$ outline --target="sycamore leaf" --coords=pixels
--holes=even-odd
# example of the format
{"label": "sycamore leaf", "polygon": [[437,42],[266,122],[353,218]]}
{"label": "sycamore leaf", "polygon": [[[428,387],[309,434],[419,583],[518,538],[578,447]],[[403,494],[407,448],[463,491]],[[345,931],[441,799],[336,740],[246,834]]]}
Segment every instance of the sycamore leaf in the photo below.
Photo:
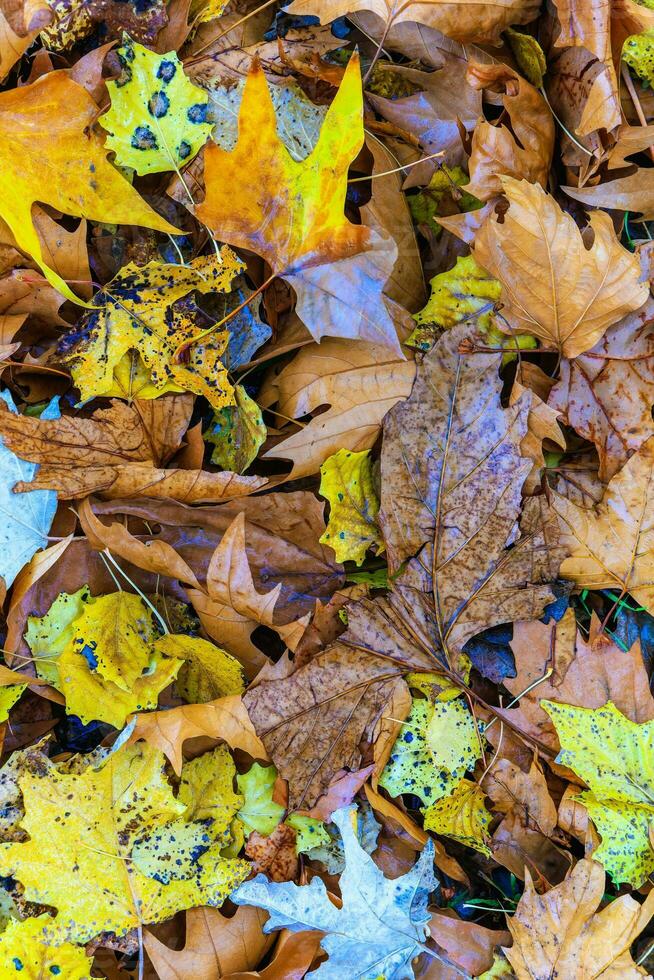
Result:
{"label": "sycamore leaf", "polygon": [[522,489],[533,465],[521,448],[528,429],[531,401],[526,393],[506,409],[501,404],[502,381],[499,375],[501,354],[465,355],[458,348],[470,330],[462,324],[446,332],[419,365],[411,397],[391,410],[385,419],[381,463],[381,524],[392,574],[408,559],[412,559],[393,582],[396,596],[392,601],[399,614],[421,623],[426,648],[460,652],[468,638],[490,626],[519,619],[537,618],[553,594],[549,585],[558,570],[555,550],[544,545],[550,519],[533,498],[523,510]]}
{"label": "sycamore leaf", "polygon": [[227,652],[202,638],[183,635],[167,634],[157,639],[154,645],[155,650],[169,657],[176,657],[185,661],[176,681],[177,689],[185,700],[192,703],[205,703],[217,698],[242,693],[245,687],[242,670],[238,661]]}
{"label": "sycamore leaf", "polygon": [[638,888],[654,869],[654,854],[649,844],[648,829],[654,818],[654,767],[652,763],[654,744],[654,720],[639,725],[623,715],[610,701],[602,708],[590,709],[543,701],[542,706],[552,719],[562,746],[556,761],[573,770],[590,788],[579,796],[602,837],[602,843],[592,856],[606,868],[618,885],[626,881]]}
{"label": "sycamore leaf", "polygon": [[71,366],[71,373],[83,401],[103,395],[121,394],[115,390],[114,371],[126,353],[136,349],[149,373],[156,392],[187,390],[204,395],[216,410],[233,403],[234,393],[221,360],[229,339],[226,330],[211,333],[202,343],[192,344],[189,350],[189,359],[182,363],[175,360],[176,350],[202,332],[202,326],[178,303],[195,289],[200,293],[226,292],[234,278],[244,266],[230,249],[223,249],[220,262],[216,256],[202,256],[183,266],[151,262],[141,269],[131,262],[93,298],[94,310],[87,313],[78,328],[61,342],[60,351]]}
{"label": "sycamore leaf", "polygon": [[284,277],[297,294],[297,312],[316,340],[327,335],[369,340],[399,350],[395,329],[380,294],[395,264],[397,249],[393,241],[362,225],[354,225],[343,215],[348,167],[363,145],[363,104],[358,56],[352,56],[337,94],[329,109],[313,152],[302,162],[295,161],[277,134],[275,111],[262,67],[256,61],[248,76],[239,113],[239,139],[231,153],[210,142],[205,151],[206,200],[196,208],[197,216],[225,242],[254,251],[268,262],[274,274]]}
{"label": "sycamore leaf", "polygon": [[596,507],[588,509],[552,490],[553,507],[559,518],[562,533],[561,542],[568,554],[561,566],[561,575],[574,581],[578,587],[591,589],[612,588],[629,593],[650,612],[654,614],[654,538],[652,532],[654,517],[654,437],[650,437],[611,480],[600,503]]}
{"label": "sycamore leaf", "polygon": [[[25,461],[13,452],[0,437],[0,513],[2,520],[0,535],[1,556],[0,561],[0,574],[7,588],[11,585],[19,572],[38,550],[46,546],[47,539],[57,506],[57,495],[49,490],[32,490],[22,496],[13,492],[15,485],[21,482],[31,482],[38,470],[38,465]],[[57,419],[59,415],[58,398],[54,398],[42,414],[46,419]],[[6,404],[10,414],[17,415],[17,410],[10,392],[6,390],[0,393],[0,397]]]}
{"label": "sycamore leaf", "polygon": [[539,12],[537,0],[501,0],[497,3],[480,5],[476,0],[412,0],[399,9],[387,0],[294,0],[286,10],[293,15],[314,15],[319,17],[322,23],[327,23],[347,14],[359,11],[371,11],[384,21],[395,24],[406,22],[423,24],[445,34],[449,38],[464,41],[499,43],[499,34],[505,28],[515,24],[529,23]]}
{"label": "sycamore leaf", "polygon": [[[124,747],[111,754],[99,770],[89,766],[77,775],[50,769],[24,773],[18,780],[26,807],[22,825],[30,838],[27,842],[4,845],[0,851],[0,870],[22,882],[27,900],[54,907],[58,914],[43,930],[47,940],[84,942],[105,930],[121,935],[138,926],[164,920],[180,910],[198,905],[219,905],[248,872],[247,862],[220,857],[220,844],[209,845],[189,860],[171,839],[171,847],[159,858],[157,878],[141,870],[133,857],[135,848],[155,847],[157,834],[164,834],[186,812],[186,805],[174,797],[164,775],[163,755],[146,745]],[[196,834],[196,845],[206,834],[205,821],[187,824]],[[184,860],[185,867],[177,878],[177,859]],[[169,881],[161,881],[164,865]]]}
{"label": "sycamore leaf", "polygon": [[65,941],[59,945],[51,945],[46,937],[48,927],[52,921],[48,914],[20,921],[12,919],[0,936],[0,971],[6,978],[23,976],[27,978],[55,977],[61,976],[63,980],[91,980],[92,958],[86,955],[85,949]]}
{"label": "sycamore leaf", "polygon": [[106,82],[111,99],[111,107],[99,120],[109,134],[105,145],[116,152],[116,161],[123,167],[132,167],[139,175],[175,170],[189,163],[209,137],[212,126],[206,122],[208,100],[206,92],[191,82],[175,52],[156,54],[125,35],[123,46],[117,52],[122,68],[119,78]]}
{"label": "sycamore leaf", "polygon": [[225,470],[240,474],[244,472],[256,458],[259,450],[266,439],[267,431],[259,406],[247,393],[242,384],[234,387],[235,404],[226,406],[215,413],[210,428],[204,435],[204,440],[214,445],[210,461]]}
{"label": "sycamore leaf", "polygon": [[487,843],[489,838],[488,829],[492,816],[485,807],[483,789],[476,783],[463,778],[458,784],[451,794],[438,800],[424,811],[424,827],[440,835],[444,835],[458,842],[471,847],[490,858],[491,852]]}
{"label": "sycamore leaf", "polygon": [[321,468],[320,494],[330,502],[329,522],[319,541],[332,547],[338,562],[350,560],[361,565],[369,548],[375,546],[378,553],[382,551],[384,547],[377,521],[379,506],[369,449],[358,454],[342,449],[325,461]]}
{"label": "sycamore leaf", "polygon": [[654,898],[651,892],[641,906],[631,895],[620,895],[597,911],[603,900],[605,888],[605,876],[601,865],[594,861],[583,859],[576,864],[562,883],[541,895],[537,893],[528,869],[525,874],[525,889],[514,916],[507,916],[507,925],[513,938],[513,947],[503,950],[518,980],[552,976],[636,980],[644,975],[643,970],[634,963],[629,949],[649,921],[654,911]]}
{"label": "sycamore leaf", "polygon": [[358,974],[367,980],[381,975],[414,977],[411,962],[418,953],[428,933],[429,914],[427,908],[429,894],[437,885],[432,871],[433,843],[428,842],[418,861],[408,873],[394,880],[387,880],[358,842],[352,820],[356,808],[344,807],[334,813],[333,818],[340,831],[345,849],[346,865],[340,879],[342,908],[338,908],[329,900],[324,883],[316,875],[308,886],[298,886],[292,883],[271,883],[262,874],[242,885],[230,896],[237,905],[253,905],[269,912],[270,918],[263,929],[267,932],[283,928],[296,932],[307,929],[318,930],[324,933],[321,944],[329,958],[312,973],[316,980],[340,980],[351,972],[352,964],[356,961]]}
{"label": "sycamore leaf", "polygon": [[237,776],[238,789],[244,798],[244,803],[238,812],[238,816],[248,832],[255,831],[267,836],[271,834],[280,822],[285,809],[273,800],[273,791],[277,776],[277,772],[274,766],[262,767],[258,763],[254,763],[248,772]]}
{"label": "sycamore leaf", "polygon": [[[0,216],[7,223],[19,247],[35,260],[52,286],[70,301],[79,302],[65,281],[46,264],[31,215],[32,205],[38,201],[64,213],[106,223],[141,225],[174,235],[179,231],[154,212],[131,186],[107,160],[107,151],[92,128],[97,114],[97,106],[86,90],[71,79],[65,70],[44,74],[34,83],[0,93],[0,129],[7,152],[3,154],[0,169]],[[52,105],[59,107],[54,115]],[[41,151],[47,145],[47,154]]]}
{"label": "sycamore leaf", "polygon": [[502,283],[503,313],[512,331],[532,334],[567,357],[573,357],[592,348],[612,324],[644,303],[648,295],[648,284],[640,281],[640,264],[636,255],[631,254],[619,243],[609,216],[600,210],[592,212],[589,223],[595,238],[589,249],[572,216],[562,211],[555,199],[538,185],[503,176],[502,185],[510,205],[501,224],[494,212],[489,214],[476,236],[474,254],[477,262]]}

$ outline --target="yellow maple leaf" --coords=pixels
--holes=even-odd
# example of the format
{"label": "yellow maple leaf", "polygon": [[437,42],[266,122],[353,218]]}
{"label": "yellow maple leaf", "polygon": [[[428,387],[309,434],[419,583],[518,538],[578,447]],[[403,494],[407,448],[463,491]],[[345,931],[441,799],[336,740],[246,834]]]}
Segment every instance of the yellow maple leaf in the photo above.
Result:
{"label": "yellow maple leaf", "polygon": [[92,958],[86,955],[84,948],[65,942],[59,945],[51,945],[45,937],[47,927],[53,921],[49,915],[44,915],[20,921],[12,919],[0,936],[0,974],[7,978],[12,977],[38,978],[59,976],[64,980],[91,980]]}
{"label": "yellow maple leaf", "polygon": [[295,160],[277,133],[276,114],[262,67],[256,62],[248,76],[240,108],[238,142],[231,153],[210,142],[205,151],[206,200],[196,208],[197,216],[225,242],[254,251],[267,261],[275,275],[284,277],[297,293],[297,313],[316,339],[328,335],[365,339],[399,350],[397,335],[380,293],[395,263],[397,250],[390,240],[363,225],[353,225],[344,215],[348,168],[363,146],[363,99],[358,56],[353,56],[323,123],[316,146],[304,160]]}
{"label": "yellow maple leaf", "polygon": [[62,213],[106,223],[135,224],[176,235],[179,231],[153,211],[125,179],[107,160],[107,150],[92,129],[97,113],[97,106],[86,90],[71,79],[66,71],[55,71],[41,76],[36,82],[0,93],[0,212],[0,216],[9,226],[19,248],[31,255],[53,287],[69,300],[81,302],[61,277],[47,265],[39,238],[32,220],[32,206],[36,201],[48,204]]}
{"label": "yellow maple leaf", "polygon": [[488,827],[492,818],[484,804],[484,792],[478,784],[463,778],[450,795],[438,800],[424,812],[424,828],[448,837],[475,849],[490,858],[491,852],[488,846]]}
{"label": "yellow maple leaf", "polygon": [[[199,257],[185,266],[151,262],[141,269],[131,262],[93,298],[94,310],[86,314],[79,327],[61,341],[59,351],[70,366],[74,382],[80,391],[82,400],[116,394],[125,397],[125,355],[136,350],[148,373],[152,389],[140,378],[139,398],[155,397],[167,391],[187,390],[205,396],[215,409],[234,403],[234,391],[220,358],[226,349],[229,337],[227,330],[213,331],[204,338],[204,328],[197,325],[195,317],[178,303],[193,290],[203,294],[226,292],[244,265],[229,248],[223,248],[220,260],[216,255]],[[186,359],[177,359],[177,349],[190,342]]]}
{"label": "yellow maple leaf", "polygon": [[321,467],[320,494],[328,500],[331,508],[328,524],[319,541],[332,547],[338,562],[349,560],[355,561],[358,565],[362,563],[369,548],[375,545],[378,552],[384,551],[384,543],[377,520],[379,501],[374,483],[370,451],[354,452],[342,449],[325,460]]}
{"label": "yellow maple leaf", "polygon": [[610,700],[603,708],[590,709],[543,700],[540,704],[552,719],[562,746],[556,761],[570,768],[588,785],[590,791],[580,793],[578,799],[586,807],[602,838],[601,846],[593,853],[594,860],[601,862],[617,883],[628,882],[638,888],[654,870],[654,854],[649,844],[648,831],[654,819],[654,720],[639,724],[624,716]]}
{"label": "yellow maple leaf", "polygon": [[[200,905],[220,906],[236,885],[248,875],[249,863],[220,856],[221,842],[212,843],[205,821],[183,822],[188,805],[174,796],[164,774],[164,755],[145,743],[124,747],[109,756],[98,770],[89,765],[80,773],[62,773],[52,768],[23,773],[18,779],[26,811],[21,823],[30,840],[0,846],[0,870],[22,882],[26,900],[54,907],[58,915],[44,926],[44,940],[84,942],[106,930],[121,935],[143,924],[163,921],[181,910]],[[179,841],[169,829],[182,830]],[[166,844],[158,848],[157,836]]]}

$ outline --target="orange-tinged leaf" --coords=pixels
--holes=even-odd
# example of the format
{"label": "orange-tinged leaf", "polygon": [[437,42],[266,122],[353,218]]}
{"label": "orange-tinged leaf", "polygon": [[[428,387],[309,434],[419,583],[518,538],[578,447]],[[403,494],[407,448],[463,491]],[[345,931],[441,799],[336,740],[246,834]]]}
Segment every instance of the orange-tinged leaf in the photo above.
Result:
{"label": "orange-tinged leaf", "polygon": [[89,130],[97,114],[97,106],[86,90],[72,80],[64,70],[44,75],[32,84],[0,93],[0,136],[3,148],[0,154],[0,215],[9,226],[20,249],[32,256],[50,283],[69,300],[80,302],[65,281],[47,265],[31,215],[32,205],[39,200],[67,214],[113,224],[136,224],[172,234],[179,232],[154,211],[109,162],[100,138]]}
{"label": "orange-tinged leaf", "polygon": [[317,340],[326,335],[372,340],[398,350],[396,333],[380,293],[395,264],[397,250],[392,240],[362,225],[353,225],[344,215],[348,168],[363,146],[363,106],[359,62],[356,56],[351,59],[339,89],[327,113],[315,149],[299,163],[291,155],[277,133],[276,114],[263,70],[256,61],[248,76],[240,108],[238,142],[231,153],[212,143],[207,146],[205,156],[206,199],[196,210],[197,216],[224,241],[258,253],[268,262],[274,274],[284,277],[297,293],[297,313]]}

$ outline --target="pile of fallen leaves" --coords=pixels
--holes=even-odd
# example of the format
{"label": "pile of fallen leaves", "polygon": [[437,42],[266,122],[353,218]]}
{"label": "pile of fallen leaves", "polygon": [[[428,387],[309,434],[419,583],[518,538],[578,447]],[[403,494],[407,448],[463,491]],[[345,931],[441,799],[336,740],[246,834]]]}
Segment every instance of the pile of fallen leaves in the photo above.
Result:
{"label": "pile of fallen leaves", "polygon": [[396,980],[637,978],[654,972],[654,301],[654,0],[412,0],[392,5],[376,0],[139,0],[0,0],[0,929],[0,977],[133,980]]}

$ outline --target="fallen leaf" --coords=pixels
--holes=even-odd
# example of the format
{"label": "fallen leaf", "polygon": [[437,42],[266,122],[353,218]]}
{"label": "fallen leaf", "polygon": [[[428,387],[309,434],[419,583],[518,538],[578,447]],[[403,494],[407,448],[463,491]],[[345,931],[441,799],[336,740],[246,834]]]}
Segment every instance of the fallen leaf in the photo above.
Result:
{"label": "fallen leaf", "polygon": [[588,249],[572,217],[560,209],[555,200],[536,185],[503,176],[502,183],[510,205],[502,224],[491,213],[476,236],[474,255],[479,264],[502,283],[503,313],[510,329],[532,334],[568,357],[574,357],[592,348],[612,324],[644,303],[648,294],[647,284],[640,282],[639,262],[620,245],[608,216],[599,210],[590,215],[590,227],[594,234],[593,246]]}
{"label": "fallen leaf", "polygon": [[550,976],[554,969],[562,976],[636,978],[643,975],[631,957],[630,946],[647,924],[654,910],[654,900],[648,898],[642,906],[629,895],[622,895],[598,912],[604,891],[604,870],[596,861],[580,860],[564,882],[542,895],[536,893],[531,876],[526,872],[525,890],[514,916],[507,918],[507,925],[513,937],[513,947],[503,949],[519,980],[526,980],[535,976]]}
{"label": "fallen leaf", "polygon": [[[376,233],[350,223],[343,215],[347,168],[363,144],[362,98],[357,57],[350,62],[337,96],[325,118],[316,147],[304,161],[295,161],[277,135],[274,109],[262,68],[256,64],[249,74],[241,104],[238,145],[231,153],[209,143],[205,153],[206,200],[195,209],[198,217],[230,244],[250,249],[263,257],[276,275],[284,277],[297,293],[297,312],[317,341],[326,334],[372,341],[399,351],[395,330],[380,293],[396,262],[396,246]],[[252,181],[261,189],[256,199],[249,193]],[[292,235],[288,236],[288,211],[294,214]],[[234,208],[240,186],[244,206]]]}
{"label": "fallen leaf", "polygon": [[111,107],[99,120],[108,135],[105,145],[116,153],[116,159],[121,166],[132,167],[139,175],[179,169],[189,163],[208,139],[212,128],[207,119],[207,94],[186,77],[182,64],[173,50],[159,56],[126,36],[123,45],[118,51],[122,72],[118,79],[108,81],[107,86],[111,99]]}
{"label": "fallen leaf", "polygon": [[273,791],[277,777],[275,767],[262,767],[256,761],[247,772],[237,776],[237,784],[244,801],[238,812],[238,816],[248,833],[255,831],[264,836],[269,836],[279,824],[284,813],[284,807],[275,802],[273,798]]}
{"label": "fallen leaf", "polygon": [[93,959],[86,955],[85,950],[68,942],[51,945],[45,937],[48,925],[51,921],[48,915],[22,920],[11,920],[0,937],[0,966],[7,977],[27,968],[26,976],[62,975],[68,980],[88,980]]}
{"label": "fallen leaf", "polygon": [[360,566],[368,550],[374,546],[379,553],[384,547],[377,521],[379,502],[374,482],[372,466],[368,451],[353,453],[346,450],[341,450],[325,461],[321,468],[320,494],[330,502],[330,512],[328,526],[319,540],[334,549],[337,561],[353,560]]}
{"label": "fallen leaf", "polygon": [[296,847],[296,831],[286,823],[281,823],[268,835],[263,835],[255,830],[249,835],[244,852],[252,861],[252,870],[258,874],[263,873],[273,882],[286,882],[291,881],[297,876],[298,861]]}

